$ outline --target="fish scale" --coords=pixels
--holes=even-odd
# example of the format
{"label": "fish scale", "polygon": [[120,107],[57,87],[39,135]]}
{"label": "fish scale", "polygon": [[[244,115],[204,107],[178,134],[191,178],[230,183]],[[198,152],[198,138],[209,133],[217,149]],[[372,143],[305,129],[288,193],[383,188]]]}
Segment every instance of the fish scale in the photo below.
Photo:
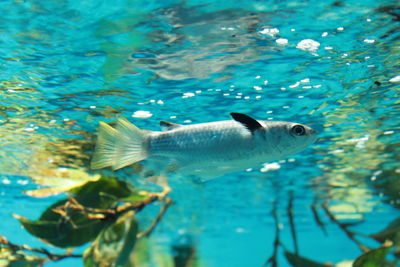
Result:
{"label": "fish scale", "polygon": [[[172,156],[189,159],[204,159],[205,156],[215,159],[220,158],[225,159],[228,153],[231,158],[242,151],[237,148],[242,148],[248,152],[252,144],[251,133],[245,129],[238,123],[231,121],[221,121],[223,122],[198,124],[198,125],[181,126],[177,129],[165,132],[156,132],[150,136],[150,155],[163,156]],[[235,147],[232,147],[232,143],[235,143]]]}

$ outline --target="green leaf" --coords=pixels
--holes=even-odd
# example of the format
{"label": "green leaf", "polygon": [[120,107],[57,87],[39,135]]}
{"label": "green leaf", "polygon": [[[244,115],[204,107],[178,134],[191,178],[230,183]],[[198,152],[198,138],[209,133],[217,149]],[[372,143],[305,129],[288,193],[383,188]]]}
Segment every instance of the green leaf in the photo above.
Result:
{"label": "green leaf", "polygon": [[101,264],[105,266],[132,266],[130,260],[130,256],[134,248],[136,241],[136,237],[138,230],[138,226],[133,212],[129,212],[118,219],[115,223],[104,229],[88,249],[84,252],[84,261],[85,267],[90,267],[99,266]]}
{"label": "green leaf", "polygon": [[78,202],[86,207],[101,208],[106,208],[110,207],[110,204],[114,203],[120,199],[130,196],[132,193],[132,191],[127,183],[114,178],[107,177],[103,177],[99,180],[94,182],[89,182],[82,186],[71,190]]}
{"label": "green leaf", "polygon": [[122,198],[121,200],[122,202],[139,203],[144,201],[150,198],[150,196],[148,195],[141,195],[136,192],[127,197]]}
{"label": "green leaf", "polygon": [[333,265],[331,264],[327,264],[319,263],[301,256],[291,252],[287,251],[285,251],[285,256],[288,262],[294,267],[333,267]]}
{"label": "green leaf", "polygon": [[[53,211],[66,204],[70,199],[64,199],[53,204],[45,210],[37,221],[31,221],[25,218],[19,216],[15,216],[22,224],[29,233],[41,239],[45,242],[61,248],[80,246],[95,239],[103,228],[113,223],[114,218],[103,219],[90,217],[85,211],[70,209],[65,209],[66,213],[62,215]],[[72,190],[73,196],[76,201],[85,208],[106,209],[110,209],[114,208],[118,205],[120,198],[125,198],[131,195],[132,192],[127,183],[114,178],[102,177],[100,180],[88,182],[82,186]]]}
{"label": "green leaf", "polygon": [[30,196],[35,197],[47,197],[52,195],[56,195],[61,193],[70,191],[75,188],[79,187],[90,181],[97,181],[102,177],[98,174],[93,175],[89,174],[85,170],[80,168],[76,169],[72,168],[52,168],[44,170],[40,170],[45,173],[37,174],[31,174],[30,176],[37,184],[44,185],[49,187],[30,190],[24,191],[24,193]]}
{"label": "green leaf", "polygon": [[363,254],[356,259],[353,265],[353,267],[381,267],[385,266],[386,261],[386,257],[389,252],[391,243],[390,245],[385,245],[379,248],[371,250]]}
{"label": "green leaf", "polygon": [[94,239],[105,226],[107,226],[110,222],[96,219],[91,220],[84,217],[83,215],[78,218],[69,220],[51,221],[44,221],[40,220],[36,221],[31,221],[25,218],[15,215],[15,216],[29,233],[39,238],[45,242],[61,248],[73,247],[82,245]]}
{"label": "green leaf", "polygon": [[129,224],[127,232],[124,236],[124,240],[125,239],[119,254],[116,260],[116,266],[129,266],[130,255],[132,252],[134,248],[136,242],[136,238],[138,230],[138,225],[135,219],[132,215],[128,222]]}

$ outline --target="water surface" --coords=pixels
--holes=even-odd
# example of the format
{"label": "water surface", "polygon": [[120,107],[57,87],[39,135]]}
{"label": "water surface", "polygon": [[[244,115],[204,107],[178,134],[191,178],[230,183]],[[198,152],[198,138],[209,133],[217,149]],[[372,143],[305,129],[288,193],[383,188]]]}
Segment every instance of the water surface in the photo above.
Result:
{"label": "water surface", "polygon": [[[19,243],[42,246],[40,242],[27,234],[11,216],[14,212],[34,219],[57,198],[35,199],[22,194],[23,190],[37,188],[36,181],[47,174],[46,170],[64,167],[90,172],[88,164],[93,147],[94,135],[99,121],[114,122],[117,117],[124,116],[143,129],[158,130],[160,119],[185,124],[229,119],[229,112],[242,112],[259,119],[295,121],[316,127],[320,132],[320,141],[303,152],[287,159],[233,174],[202,184],[170,178],[175,203],[158,227],[152,238],[155,250],[168,251],[176,243],[187,242],[196,244],[198,256],[204,266],[262,266],[273,253],[276,221],[272,212],[275,206],[280,232],[280,241],[288,251],[295,251],[287,208],[291,204],[300,254],[316,261],[337,263],[346,260],[353,260],[362,253],[337,225],[329,220],[321,205],[325,203],[336,217],[344,221],[365,221],[352,229],[367,234],[376,233],[398,217],[400,204],[399,125],[400,112],[399,31],[400,7],[397,1],[143,1],[72,1],[2,1],[0,24],[0,200],[1,212],[0,233]],[[66,266],[81,264],[79,260],[64,260],[47,266]],[[316,222],[313,204],[326,227],[322,230]],[[280,247],[279,266],[291,266],[285,259]],[[379,247],[378,242],[360,238],[369,247]],[[120,178],[129,179],[123,171],[117,174]],[[154,215],[150,209],[143,217]]]}

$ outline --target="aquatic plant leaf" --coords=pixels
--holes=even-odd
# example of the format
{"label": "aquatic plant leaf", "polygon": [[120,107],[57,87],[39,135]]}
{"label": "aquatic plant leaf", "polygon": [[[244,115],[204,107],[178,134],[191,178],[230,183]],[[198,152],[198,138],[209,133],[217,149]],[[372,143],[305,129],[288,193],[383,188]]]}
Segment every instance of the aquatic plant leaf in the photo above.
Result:
{"label": "aquatic plant leaf", "polygon": [[125,198],[131,195],[133,192],[129,187],[129,186],[126,182],[118,180],[117,178],[103,176],[100,180],[88,182],[82,186],[72,189],[71,192],[78,201],[78,202],[86,207],[101,208],[109,208],[111,204],[115,203],[122,198]]}
{"label": "aquatic plant leaf", "polygon": [[383,243],[387,240],[388,240],[392,241],[395,245],[399,245],[400,243],[400,218],[396,218],[398,219],[393,220],[388,226],[379,232],[375,234],[370,235],[370,237],[381,243]]}
{"label": "aquatic plant leaf", "polygon": [[35,255],[31,255],[24,253],[20,251],[14,251],[9,248],[4,247],[0,247],[0,266],[3,267],[39,267],[43,265],[48,259]]}
{"label": "aquatic plant leaf", "polygon": [[51,188],[42,188],[31,190],[29,190],[23,191],[23,193],[31,197],[41,198],[43,197],[47,197],[57,195],[70,190],[75,187],[53,187]]}
{"label": "aquatic plant leaf", "polygon": [[319,263],[296,254],[288,251],[285,251],[285,254],[284,254],[288,262],[294,267],[333,267],[334,265],[327,263]]}
{"label": "aquatic plant leaf", "polygon": [[62,221],[61,217],[59,221],[45,221],[41,220],[35,221],[31,221],[25,218],[15,215],[15,216],[29,233],[39,238],[44,242],[61,248],[74,247],[82,245],[94,239],[105,226],[107,226],[109,222],[96,219],[91,220],[85,219],[83,215],[79,220]]}
{"label": "aquatic plant leaf", "polygon": [[132,218],[129,223],[130,223],[127,233],[123,236],[125,236],[125,240],[123,244],[117,259],[116,260],[116,266],[126,266],[130,259],[130,255],[133,250],[134,247],[136,242],[136,238],[138,230],[138,226],[136,221],[133,216]]}
{"label": "aquatic plant leaf", "polygon": [[[102,177],[100,180],[88,182],[82,186],[71,190],[73,199],[77,203],[71,203],[71,199],[67,199],[61,200],[53,204],[45,210],[37,221],[31,221],[17,215],[15,216],[23,225],[29,233],[41,239],[45,242],[62,248],[79,246],[95,239],[104,227],[113,222],[114,218],[110,217],[105,219],[103,214],[91,213],[84,209],[90,208],[97,209],[113,209],[118,205],[120,198],[128,197],[132,192],[129,188],[127,183],[114,178],[106,177]],[[75,210],[67,206],[72,204],[76,205]]]}
{"label": "aquatic plant leaf", "polygon": [[[79,246],[96,239],[103,230],[113,224],[123,212],[120,211],[125,208],[132,209],[136,209],[136,203],[150,203],[154,198],[154,194],[140,191],[136,192],[131,189],[128,183],[119,180],[115,178],[104,176],[97,181],[91,181],[86,183],[82,186],[75,188],[70,191],[70,197],[56,202],[48,207],[41,215],[37,221],[32,221],[22,217],[15,215],[28,232],[45,242],[62,248]],[[126,240],[125,246],[130,245]],[[117,207],[120,213],[117,213]]]}
{"label": "aquatic plant leaf", "polygon": [[104,229],[88,249],[87,248],[84,254],[84,263],[86,267],[103,266],[132,266],[131,260],[130,256],[135,246],[138,229],[138,225],[133,212],[129,212],[120,218],[113,224]]}
{"label": "aquatic plant leaf", "polygon": [[85,184],[90,181],[97,181],[102,177],[98,174],[90,175],[81,169],[57,168],[59,169],[54,169],[49,173],[40,176],[36,175],[31,175],[32,178],[36,183],[51,187],[24,191],[25,194],[34,197],[47,197],[52,195],[56,195],[65,192],[70,191],[75,188],[79,187]]}
{"label": "aquatic plant leaf", "polygon": [[141,194],[138,192],[126,197],[122,198],[121,201],[125,202],[136,203],[144,201],[150,197],[152,197],[148,195],[142,194]]}
{"label": "aquatic plant leaf", "polygon": [[385,244],[381,247],[376,249],[371,250],[363,254],[356,259],[353,265],[353,267],[377,267],[377,266],[381,267],[386,266],[386,257],[390,250],[392,244],[391,245],[391,242]]}

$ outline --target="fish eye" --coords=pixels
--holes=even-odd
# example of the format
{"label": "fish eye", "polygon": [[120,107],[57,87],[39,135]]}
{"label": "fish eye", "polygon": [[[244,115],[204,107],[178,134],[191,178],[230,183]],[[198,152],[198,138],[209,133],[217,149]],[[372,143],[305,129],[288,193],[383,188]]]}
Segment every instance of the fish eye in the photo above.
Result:
{"label": "fish eye", "polygon": [[294,126],[293,126],[291,130],[294,135],[300,136],[305,134],[306,132],[305,128],[301,125],[296,125]]}

